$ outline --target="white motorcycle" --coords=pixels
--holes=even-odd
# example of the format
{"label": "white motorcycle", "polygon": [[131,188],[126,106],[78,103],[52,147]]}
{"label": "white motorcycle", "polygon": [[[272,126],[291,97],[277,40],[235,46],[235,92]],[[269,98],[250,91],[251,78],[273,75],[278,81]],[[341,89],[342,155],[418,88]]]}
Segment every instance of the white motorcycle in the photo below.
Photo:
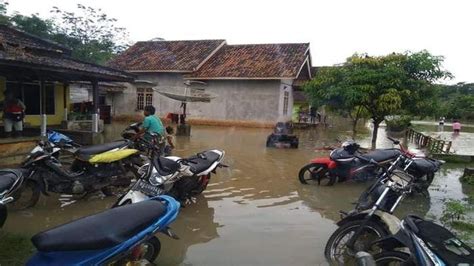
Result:
{"label": "white motorcycle", "polygon": [[187,158],[182,158],[175,156],[161,157],[159,147],[154,143],[157,138],[153,138],[152,142],[148,145],[152,151],[148,163],[144,164],[138,171],[140,177],[128,191],[117,200],[113,207],[139,202],[155,196],[166,194],[172,196],[178,200],[185,201],[203,192],[206,188],[209,182],[211,174],[215,172],[218,167],[228,167],[222,163],[226,152],[215,149],[202,152]]}

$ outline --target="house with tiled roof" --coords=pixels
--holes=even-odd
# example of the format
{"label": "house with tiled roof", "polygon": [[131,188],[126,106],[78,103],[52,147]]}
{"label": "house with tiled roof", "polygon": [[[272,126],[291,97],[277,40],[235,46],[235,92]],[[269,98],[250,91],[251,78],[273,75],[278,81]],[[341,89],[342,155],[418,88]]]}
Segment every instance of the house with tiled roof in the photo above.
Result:
{"label": "house with tiled roof", "polygon": [[22,101],[25,107],[23,120],[16,122],[13,131],[11,119],[0,119],[0,160],[0,165],[13,162],[4,158],[16,158],[30,152],[40,138],[46,136],[47,129],[52,126],[56,129],[69,124],[68,118],[69,110],[70,83],[79,81],[91,85],[93,93],[92,121],[84,121],[80,123],[89,125],[89,132],[81,131],[69,131],[70,135],[89,136],[91,141],[99,129],[98,86],[99,82],[130,82],[134,80],[134,76],[129,73],[112,68],[89,63],[72,58],[70,49],[59,44],[27,33],[5,25],[0,25],[0,116],[4,116],[6,98],[10,95],[15,98]]}
{"label": "house with tiled roof", "polygon": [[[293,96],[302,84],[312,78],[309,43],[263,44],[229,45],[223,40],[197,40],[195,41],[160,41],[138,42],[113,60],[109,65],[134,74],[138,80],[148,80],[152,85],[131,86],[123,95],[119,105],[133,107],[133,112],[138,111],[150,103],[157,107],[158,113],[163,116],[170,112],[175,113],[179,112],[180,103],[157,93],[151,89],[164,90],[183,87],[186,80],[206,82],[205,91],[218,96],[208,103],[188,103],[188,118],[221,121],[246,121],[272,123],[281,120],[291,120],[293,109]],[[130,113],[130,108],[123,108],[123,115]]]}

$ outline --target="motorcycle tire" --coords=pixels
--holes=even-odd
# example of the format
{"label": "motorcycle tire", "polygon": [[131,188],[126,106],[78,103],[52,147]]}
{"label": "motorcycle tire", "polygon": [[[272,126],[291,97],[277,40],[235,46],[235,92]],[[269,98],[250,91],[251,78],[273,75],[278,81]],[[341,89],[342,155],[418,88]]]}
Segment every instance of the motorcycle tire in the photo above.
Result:
{"label": "motorcycle tire", "polygon": [[141,244],[142,246],[146,246],[146,251],[144,255],[143,254],[143,259],[145,259],[149,262],[153,264],[154,262],[157,258],[160,252],[161,248],[161,244],[159,240],[156,236],[153,236]]}
{"label": "motorcycle tire", "polygon": [[[309,184],[308,181],[315,182],[317,182],[319,186],[320,185],[330,186],[334,185],[337,181],[337,177],[335,176],[330,175],[325,164],[314,163],[310,163],[301,168],[299,172],[298,176],[300,183],[305,184]],[[308,174],[309,172],[309,178],[306,178],[304,174]]]}
{"label": "motorcycle tire", "polygon": [[210,175],[207,177],[200,177],[198,182],[198,186],[194,189],[193,188],[192,193],[191,191],[192,196],[196,196],[201,194],[207,187],[209,183],[210,179]]}
{"label": "motorcycle tire", "polygon": [[391,263],[399,263],[399,265],[405,265],[410,259],[410,255],[404,252],[394,251],[383,251],[373,256],[376,263],[376,265],[391,265]]}
{"label": "motorcycle tire", "polygon": [[427,173],[425,177],[426,179],[427,180],[423,180],[420,185],[421,185],[420,187],[423,191],[428,190],[428,189],[431,185],[433,181],[434,177],[434,173],[428,173],[428,175]]}
{"label": "motorcycle tire", "polygon": [[[339,227],[330,237],[325,248],[325,256],[331,265],[351,265],[356,264],[355,254],[359,251],[365,251],[374,254],[375,252],[370,249],[372,244],[375,240],[388,235],[387,230],[379,223],[370,220],[365,226],[365,229],[356,241],[354,251],[349,252],[345,246],[341,247],[342,254],[336,254],[341,241],[346,238],[349,240],[351,236],[349,237],[345,237],[353,233],[361,226],[362,226],[363,220],[355,220],[347,223]],[[371,234],[369,238],[367,240],[367,233]],[[362,242],[359,242],[362,236]],[[343,256],[341,259],[338,255]]]}
{"label": "motorcycle tire", "polygon": [[36,182],[30,180],[26,180],[13,194],[14,201],[10,204],[12,209],[19,210],[23,210],[32,207],[36,205],[39,199],[40,195],[40,189]]}

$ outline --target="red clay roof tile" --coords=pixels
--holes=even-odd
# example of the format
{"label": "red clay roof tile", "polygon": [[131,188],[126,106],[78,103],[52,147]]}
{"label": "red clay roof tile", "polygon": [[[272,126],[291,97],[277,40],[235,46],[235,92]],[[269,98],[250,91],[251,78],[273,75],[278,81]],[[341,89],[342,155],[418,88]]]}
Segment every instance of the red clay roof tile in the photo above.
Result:
{"label": "red clay roof tile", "polygon": [[178,72],[192,72],[218,48],[225,43],[225,40],[197,40],[193,41],[158,41],[138,42],[108,63],[108,65],[132,72],[137,71],[165,72],[169,71]]}
{"label": "red clay roof tile", "polygon": [[266,44],[244,45],[227,45],[223,47],[196,71],[188,76],[188,78],[195,79],[216,79],[225,78],[229,79],[236,78],[262,79],[281,78],[296,78],[297,75],[308,55],[309,47],[309,43],[297,43],[293,44]]}

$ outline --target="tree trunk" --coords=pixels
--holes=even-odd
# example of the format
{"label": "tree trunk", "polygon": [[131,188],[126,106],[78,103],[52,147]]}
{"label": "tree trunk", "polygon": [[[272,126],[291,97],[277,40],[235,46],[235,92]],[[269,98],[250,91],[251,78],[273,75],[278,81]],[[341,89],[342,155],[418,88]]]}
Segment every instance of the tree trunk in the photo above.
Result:
{"label": "tree trunk", "polygon": [[352,124],[353,122],[352,127],[352,134],[354,140],[355,138],[357,133],[357,129],[358,119],[353,119]]}
{"label": "tree trunk", "polygon": [[375,120],[373,121],[374,129],[373,127],[372,142],[371,140],[372,147],[370,148],[375,149],[376,149],[376,142],[378,133],[379,125],[381,122],[382,121]]}

